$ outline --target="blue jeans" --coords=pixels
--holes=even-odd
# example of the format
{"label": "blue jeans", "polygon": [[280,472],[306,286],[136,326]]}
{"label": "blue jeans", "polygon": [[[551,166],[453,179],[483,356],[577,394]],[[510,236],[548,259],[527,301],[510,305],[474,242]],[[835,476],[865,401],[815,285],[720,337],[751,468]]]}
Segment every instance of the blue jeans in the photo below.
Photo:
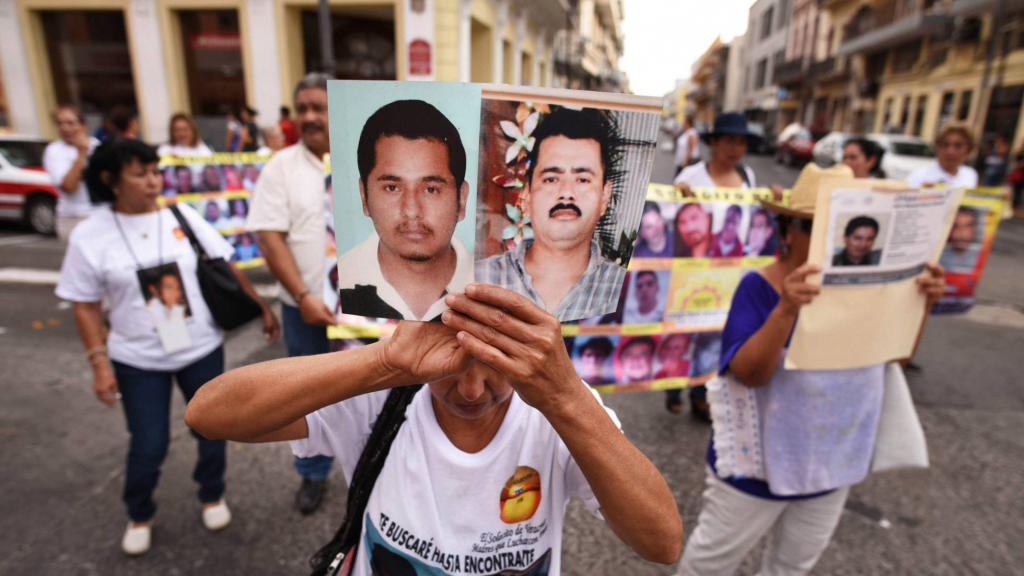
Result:
{"label": "blue jeans", "polygon": [[[224,372],[224,351],[222,345],[203,358],[175,372],[143,370],[117,362],[112,362],[122,399],[122,404],[131,436],[123,497],[130,519],[135,522],[146,522],[152,519],[157,507],[152,497],[160,474],[160,467],[166,455],[170,439],[170,414],[172,378],[176,379],[187,403],[201,386]],[[217,502],[225,492],[226,443],[222,440],[210,441],[192,431],[192,435],[197,439],[199,457],[192,477],[200,486],[198,497],[202,503]]]}
{"label": "blue jeans", "polygon": [[[298,308],[282,303],[282,322],[284,335],[288,356],[292,357],[323,354],[329,352],[329,347],[326,328],[307,324],[303,320]],[[313,457],[303,458],[296,457],[294,461],[295,468],[300,475],[311,480],[317,481],[324,480],[330,471],[334,460],[331,456],[319,455]]]}

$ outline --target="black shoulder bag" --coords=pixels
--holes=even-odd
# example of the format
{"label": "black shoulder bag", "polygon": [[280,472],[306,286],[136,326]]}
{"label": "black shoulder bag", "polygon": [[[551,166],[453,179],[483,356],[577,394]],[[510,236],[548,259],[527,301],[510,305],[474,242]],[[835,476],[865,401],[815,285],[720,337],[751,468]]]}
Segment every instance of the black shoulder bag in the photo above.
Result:
{"label": "black shoulder bag", "polygon": [[334,538],[309,559],[312,570],[311,576],[337,576],[342,569],[341,575],[346,576],[351,572],[358,547],[366,507],[371,493],[398,432],[405,420],[406,408],[423,384],[418,384],[391,389],[354,470],[349,488],[345,517]]}
{"label": "black shoulder bag", "polygon": [[250,297],[242,288],[241,284],[229,265],[223,258],[210,258],[196,237],[191,227],[177,206],[172,204],[170,208],[190,242],[197,257],[197,277],[203,297],[216,323],[225,330],[234,329],[261,315],[262,311],[260,304]]}

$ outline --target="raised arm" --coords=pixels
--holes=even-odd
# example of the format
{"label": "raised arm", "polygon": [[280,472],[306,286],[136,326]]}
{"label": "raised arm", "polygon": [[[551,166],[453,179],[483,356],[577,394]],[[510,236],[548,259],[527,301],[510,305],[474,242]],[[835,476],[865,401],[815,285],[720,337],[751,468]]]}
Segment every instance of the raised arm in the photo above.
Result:
{"label": "raised arm", "polygon": [[451,294],[445,300],[453,310],[443,313],[443,323],[459,331],[458,340],[469,354],[504,374],[523,400],[543,413],[566,445],[597,498],[603,515],[615,534],[646,560],[667,564],[674,562],[681,552],[683,533],[682,523],[671,491],[655,467],[623,434],[576,374],[565,348],[558,320],[518,294],[491,285],[473,284],[467,287],[466,294]]}
{"label": "raised arm", "polygon": [[186,424],[208,439],[228,439],[245,442],[291,440],[305,437],[308,433],[303,417],[321,408],[358,395],[402,385],[431,381],[464,370],[468,364],[468,356],[458,344],[453,331],[437,323],[401,322],[392,338],[363,347],[335,353],[275,360],[231,370],[203,386],[188,405],[185,415]]}

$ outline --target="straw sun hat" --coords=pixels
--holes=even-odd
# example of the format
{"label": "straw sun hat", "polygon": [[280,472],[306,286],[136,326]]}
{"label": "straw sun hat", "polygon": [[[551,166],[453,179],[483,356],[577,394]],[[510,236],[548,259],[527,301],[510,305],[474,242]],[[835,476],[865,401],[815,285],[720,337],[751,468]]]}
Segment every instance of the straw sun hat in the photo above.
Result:
{"label": "straw sun hat", "polygon": [[764,200],[760,201],[765,209],[778,214],[806,219],[813,219],[817,196],[821,181],[828,179],[853,179],[854,175],[851,168],[843,164],[839,164],[829,168],[823,169],[813,163],[808,163],[801,172],[795,184],[791,189],[789,206],[785,206],[781,204]]}

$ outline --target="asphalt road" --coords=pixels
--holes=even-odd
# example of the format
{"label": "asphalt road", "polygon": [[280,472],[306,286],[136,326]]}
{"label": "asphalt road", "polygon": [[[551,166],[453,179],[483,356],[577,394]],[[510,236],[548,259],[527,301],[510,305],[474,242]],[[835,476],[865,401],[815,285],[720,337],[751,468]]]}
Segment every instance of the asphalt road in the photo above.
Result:
{"label": "asphalt road", "polygon": [[[287,445],[229,445],[228,497],[235,522],[224,532],[209,535],[202,527],[191,474],[196,448],[180,417],[184,409],[179,395],[175,401],[171,447],[157,494],[160,507],[154,530],[154,548],[145,558],[127,559],[117,547],[126,519],[120,499],[127,439],[123,415],[96,402],[70,309],[55,298],[47,281],[59,267],[63,251],[55,240],[30,235],[14,226],[0,224],[0,463],[0,575],[270,575],[307,573],[305,559],[331,536],[343,513],[346,486],[335,471],[324,508],[309,518],[300,516],[291,505],[298,482]],[[1003,223],[979,295],[985,304],[966,316],[932,318],[917,357],[925,371],[909,380],[928,437],[931,469],[877,474],[854,488],[835,538],[814,572],[818,574],[1014,574],[1024,565],[1024,507],[1020,495],[1024,490],[1024,388],[1020,385],[1024,331],[1024,222]],[[620,415],[626,435],[658,466],[673,490],[688,533],[695,525],[703,483],[703,456],[710,430],[686,417],[668,414],[659,393],[627,393],[604,398]],[[673,569],[643,562],[576,501],[569,507],[563,549],[564,574],[575,576],[638,574],[669,575]],[[282,356],[282,344],[263,345],[254,326],[228,336],[229,368]],[[760,183],[793,184],[795,171],[776,166],[768,158],[750,157]],[[671,155],[660,151],[653,179],[667,183],[672,177]],[[746,558],[741,574],[755,573],[759,552]],[[37,284],[22,284],[31,275]]]}

